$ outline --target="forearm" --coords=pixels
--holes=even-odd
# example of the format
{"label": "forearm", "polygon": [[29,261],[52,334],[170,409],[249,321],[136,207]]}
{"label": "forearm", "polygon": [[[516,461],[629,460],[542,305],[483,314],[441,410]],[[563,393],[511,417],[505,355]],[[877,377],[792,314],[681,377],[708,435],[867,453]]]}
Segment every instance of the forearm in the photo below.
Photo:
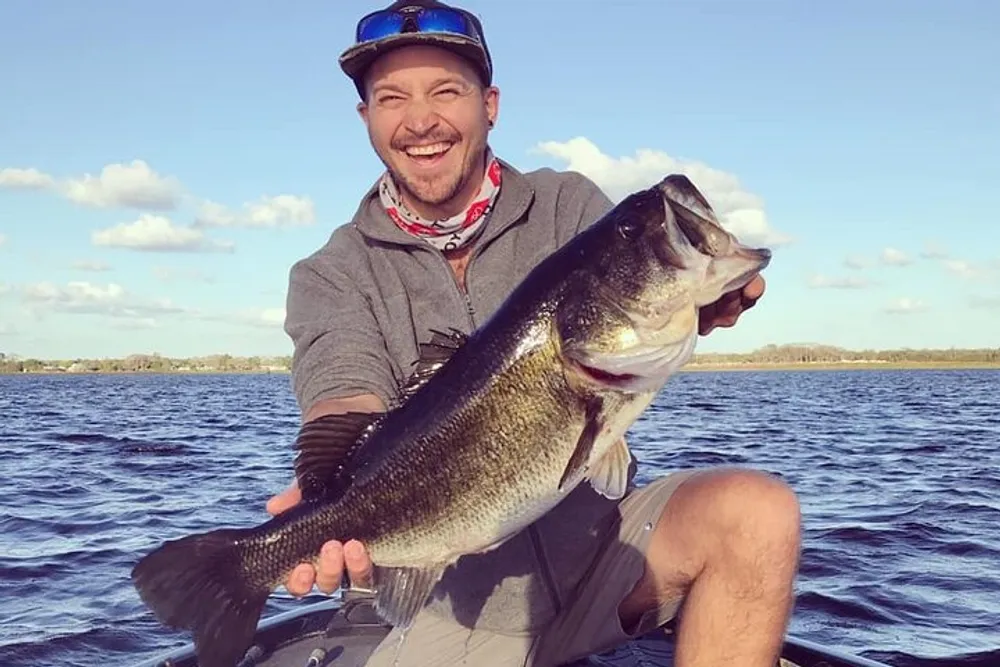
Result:
{"label": "forearm", "polygon": [[323,399],[316,401],[303,413],[302,422],[306,423],[327,415],[342,414],[348,412],[386,412],[386,407],[381,399],[374,394],[360,394],[352,396]]}

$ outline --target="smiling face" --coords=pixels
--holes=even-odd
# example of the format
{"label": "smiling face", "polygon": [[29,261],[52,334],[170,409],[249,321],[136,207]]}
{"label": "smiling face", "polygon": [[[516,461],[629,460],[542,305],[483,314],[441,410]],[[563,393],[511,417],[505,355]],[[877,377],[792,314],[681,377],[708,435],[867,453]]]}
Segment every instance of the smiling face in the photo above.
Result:
{"label": "smiling face", "polygon": [[444,49],[428,46],[408,46],[393,50],[380,57],[368,71],[366,79],[366,102],[359,104],[358,110],[366,124],[372,146],[394,179],[408,208],[427,219],[440,219],[457,214],[470,204],[478,191],[484,176],[484,159],[490,123],[497,117],[499,92],[495,87],[484,88],[472,64]]}

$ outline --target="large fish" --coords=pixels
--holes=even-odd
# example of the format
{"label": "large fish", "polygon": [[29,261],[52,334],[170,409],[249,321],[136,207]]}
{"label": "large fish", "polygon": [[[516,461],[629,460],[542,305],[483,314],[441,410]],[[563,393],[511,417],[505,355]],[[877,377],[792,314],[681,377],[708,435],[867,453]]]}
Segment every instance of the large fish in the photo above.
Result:
{"label": "large fish", "polygon": [[303,427],[297,440],[296,472],[304,502],[256,527],[220,529],[167,542],[140,560],[131,574],[141,598],[165,625],[191,630],[201,667],[232,667],[249,645],[267,596],[298,563],[315,562],[324,541],[354,538],[364,542],[375,565],[376,608],[385,621],[407,628],[448,566],[464,555],[491,550],[543,515],[585,480],[608,498],[621,498],[626,491],[630,455],[622,438],[672,374],[691,357],[697,338],[699,308],[740,287],[770,262],[770,251],[746,247],[720,226],[708,202],[686,177],[675,175],[632,195],[533,269],[486,323],[467,338],[457,333],[437,335],[402,394],[402,404],[384,415],[353,414],[327,417]]}

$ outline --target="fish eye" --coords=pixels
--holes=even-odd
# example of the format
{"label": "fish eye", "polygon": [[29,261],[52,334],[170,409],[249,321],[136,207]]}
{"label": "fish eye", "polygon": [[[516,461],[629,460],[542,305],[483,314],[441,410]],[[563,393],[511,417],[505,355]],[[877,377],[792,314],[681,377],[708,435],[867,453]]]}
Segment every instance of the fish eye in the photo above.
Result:
{"label": "fish eye", "polygon": [[617,225],[617,230],[620,235],[627,240],[634,240],[640,236],[642,231],[642,226],[637,220],[632,217],[626,217],[619,221]]}

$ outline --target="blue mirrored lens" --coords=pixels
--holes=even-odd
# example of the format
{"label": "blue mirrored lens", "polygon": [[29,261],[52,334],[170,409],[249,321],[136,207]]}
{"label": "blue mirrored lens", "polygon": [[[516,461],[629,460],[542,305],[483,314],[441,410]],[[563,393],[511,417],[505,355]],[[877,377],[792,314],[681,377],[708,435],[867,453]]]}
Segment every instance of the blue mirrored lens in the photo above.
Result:
{"label": "blue mirrored lens", "polygon": [[[422,32],[440,32],[460,34],[479,40],[471,23],[459,12],[449,9],[422,9],[412,16],[416,29]],[[363,42],[380,39],[402,32],[407,21],[403,14],[395,12],[380,12],[364,19],[359,23],[356,33],[356,42]]]}
{"label": "blue mirrored lens", "polygon": [[365,19],[358,25],[357,30],[356,41],[361,42],[380,39],[400,32],[404,22],[404,18],[398,13],[387,13],[376,14]]}
{"label": "blue mirrored lens", "polygon": [[469,22],[458,12],[446,9],[424,9],[419,15],[417,20],[420,31],[448,32],[460,34],[475,38],[475,33]]}

